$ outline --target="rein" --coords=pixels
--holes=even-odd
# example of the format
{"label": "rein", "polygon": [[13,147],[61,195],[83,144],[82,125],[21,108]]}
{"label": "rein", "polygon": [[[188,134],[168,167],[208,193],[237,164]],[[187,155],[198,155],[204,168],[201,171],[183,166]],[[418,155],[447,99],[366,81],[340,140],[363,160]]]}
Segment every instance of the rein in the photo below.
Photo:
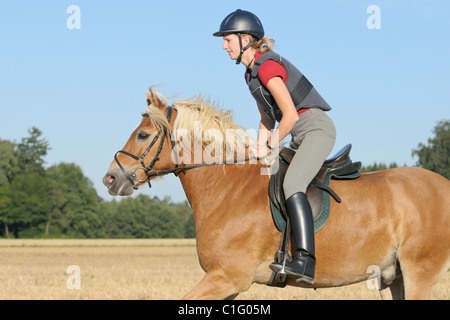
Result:
{"label": "rein", "polygon": [[[124,150],[120,150],[115,154],[114,159],[125,176],[130,182],[135,190],[139,189],[135,182],[145,182],[146,180],[151,189],[151,183],[149,179],[152,177],[172,173],[177,177],[181,172],[186,174],[186,170],[215,165],[235,164],[256,159],[255,157],[250,157],[243,159],[234,159],[230,161],[197,164],[195,165],[183,166],[179,167],[177,154],[175,150],[174,143],[170,138],[176,162],[175,168],[171,168],[154,171],[151,171],[154,166],[159,159],[159,156],[162,150],[163,144],[167,134],[167,128],[162,128],[158,132],[142,155],[138,157]],[[138,161],[143,167],[137,168],[131,176],[125,169],[119,161],[117,156],[120,153],[124,154]],[[162,136],[155,156],[148,166],[146,167],[144,162],[144,158],[156,143],[160,137],[162,132]],[[146,175],[145,179],[141,180],[137,179],[136,171],[143,170]],[[170,123],[172,112],[172,107],[168,106],[168,111],[166,117],[168,122]],[[144,113],[142,117],[149,117],[148,113]]]}

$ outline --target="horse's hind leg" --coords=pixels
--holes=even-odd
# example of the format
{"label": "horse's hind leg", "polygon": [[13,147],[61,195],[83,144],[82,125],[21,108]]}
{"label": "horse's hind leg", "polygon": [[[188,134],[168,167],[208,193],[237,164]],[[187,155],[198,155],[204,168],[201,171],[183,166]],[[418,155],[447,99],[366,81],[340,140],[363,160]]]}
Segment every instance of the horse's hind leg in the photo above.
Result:
{"label": "horse's hind leg", "polygon": [[426,300],[430,299],[432,290],[434,286],[445,272],[437,272],[433,269],[434,273],[429,270],[427,275],[425,270],[425,272],[419,271],[412,275],[405,276],[405,298],[409,300],[411,299],[420,300]]}
{"label": "horse's hind leg", "polygon": [[[405,295],[405,299],[410,300],[410,299],[425,300],[430,298],[433,286],[437,283],[440,278],[445,274],[449,267],[448,248],[439,248],[433,251],[431,247],[424,249],[421,255],[416,253],[420,250],[415,249],[416,255],[410,251],[405,254],[405,250],[403,250],[402,255],[408,257],[405,262],[405,259],[401,260],[401,267],[404,280]],[[440,244],[434,246],[436,247]]]}
{"label": "horse's hind leg", "polygon": [[400,276],[391,283],[388,285],[383,282],[381,283],[380,294],[382,299],[385,300],[404,300],[405,296],[403,278],[404,277]]}

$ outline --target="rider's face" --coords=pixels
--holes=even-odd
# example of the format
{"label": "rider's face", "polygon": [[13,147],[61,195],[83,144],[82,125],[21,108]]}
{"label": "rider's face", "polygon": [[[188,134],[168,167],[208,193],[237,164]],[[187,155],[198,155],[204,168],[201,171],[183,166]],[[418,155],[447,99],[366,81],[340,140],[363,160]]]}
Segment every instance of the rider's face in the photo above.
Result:
{"label": "rider's face", "polygon": [[226,50],[232,60],[237,60],[238,56],[239,58],[240,50],[239,39],[238,35],[234,34],[228,34],[223,37],[223,49]]}

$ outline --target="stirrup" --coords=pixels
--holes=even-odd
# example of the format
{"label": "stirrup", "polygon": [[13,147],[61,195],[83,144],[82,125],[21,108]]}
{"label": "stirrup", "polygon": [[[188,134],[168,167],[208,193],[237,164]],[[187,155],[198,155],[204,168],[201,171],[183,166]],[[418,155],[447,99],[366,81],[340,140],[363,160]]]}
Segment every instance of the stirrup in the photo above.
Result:
{"label": "stirrup", "polygon": [[285,254],[283,259],[282,266],[281,270],[277,272],[275,276],[277,281],[282,282],[284,282],[286,280],[287,274],[285,270],[285,267],[287,259],[287,255]]}

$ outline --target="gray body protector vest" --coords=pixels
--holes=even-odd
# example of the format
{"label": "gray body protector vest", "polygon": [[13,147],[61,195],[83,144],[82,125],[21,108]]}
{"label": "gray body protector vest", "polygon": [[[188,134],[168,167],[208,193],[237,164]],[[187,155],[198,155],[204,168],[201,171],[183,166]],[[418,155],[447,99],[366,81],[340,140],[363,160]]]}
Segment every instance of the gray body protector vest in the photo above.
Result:
{"label": "gray body protector vest", "polygon": [[297,110],[308,108],[319,108],[325,111],[331,110],[331,108],[303,74],[292,64],[278,54],[272,51],[268,51],[257,59],[252,70],[247,70],[245,77],[251,93],[258,104],[262,107],[264,111],[270,118],[279,122],[282,117],[282,113],[270,92],[261,82],[258,76],[258,71],[261,64],[268,60],[272,60],[277,62],[283,66],[287,73],[286,86]]}

